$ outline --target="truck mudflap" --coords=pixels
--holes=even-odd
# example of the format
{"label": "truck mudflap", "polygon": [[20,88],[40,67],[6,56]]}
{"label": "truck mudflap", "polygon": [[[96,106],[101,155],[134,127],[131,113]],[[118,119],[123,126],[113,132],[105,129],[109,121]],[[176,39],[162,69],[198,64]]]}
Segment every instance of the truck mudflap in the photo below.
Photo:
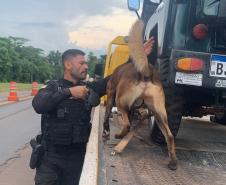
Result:
{"label": "truck mudflap", "polygon": [[[226,55],[214,54],[198,52],[191,51],[177,50],[173,49],[171,54],[169,68],[170,73],[169,74],[169,79],[170,83],[180,85],[185,85],[203,87],[213,89],[226,89]],[[178,60],[184,58],[195,58],[200,59],[202,60],[204,65],[202,69],[198,71],[185,71],[177,69],[176,64]]]}

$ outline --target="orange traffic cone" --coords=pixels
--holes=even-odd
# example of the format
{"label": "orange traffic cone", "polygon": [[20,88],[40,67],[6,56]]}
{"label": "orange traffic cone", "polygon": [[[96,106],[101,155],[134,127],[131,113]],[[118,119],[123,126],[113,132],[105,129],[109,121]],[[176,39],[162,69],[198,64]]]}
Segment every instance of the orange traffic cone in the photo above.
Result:
{"label": "orange traffic cone", "polygon": [[32,90],[31,95],[35,96],[37,94],[38,90],[38,83],[36,82],[32,82]]}
{"label": "orange traffic cone", "polygon": [[17,95],[17,91],[16,82],[10,82],[10,90],[8,98],[8,101],[18,101],[19,99]]}

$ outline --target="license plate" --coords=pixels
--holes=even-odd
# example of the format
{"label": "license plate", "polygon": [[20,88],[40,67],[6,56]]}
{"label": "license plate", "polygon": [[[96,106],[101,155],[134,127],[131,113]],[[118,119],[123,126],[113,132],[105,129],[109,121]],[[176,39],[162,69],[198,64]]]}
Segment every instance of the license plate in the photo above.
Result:
{"label": "license plate", "polygon": [[219,77],[226,77],[226,56],[218,55],[213,55],[211,56],[210,65],[210,76]]}
{"label": "license plate", "polygon": [[203,75],[201,74],[192,74],[188,73],[176,72],[175,83],[180,84],[192,85],[197,86],[202,86],[202,81]]}

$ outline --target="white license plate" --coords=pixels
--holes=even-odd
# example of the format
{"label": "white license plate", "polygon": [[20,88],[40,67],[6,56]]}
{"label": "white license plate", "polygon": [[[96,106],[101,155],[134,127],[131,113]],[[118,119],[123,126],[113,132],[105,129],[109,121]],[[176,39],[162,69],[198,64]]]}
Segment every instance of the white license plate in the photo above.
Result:
{"label": "white license plate", "polygon": [[202,86],[202,81],[203,75],[201,74],[194,74],[194,73],[192,74],[188,73],[176,72],[175,83],[180,84],[192,85],[197,86]]}
{"label": "white license plate", "polygon": [[213,55],[211,56],[210,65],[210,76],[219,77],[226,77],[226,56],[218,55]]}

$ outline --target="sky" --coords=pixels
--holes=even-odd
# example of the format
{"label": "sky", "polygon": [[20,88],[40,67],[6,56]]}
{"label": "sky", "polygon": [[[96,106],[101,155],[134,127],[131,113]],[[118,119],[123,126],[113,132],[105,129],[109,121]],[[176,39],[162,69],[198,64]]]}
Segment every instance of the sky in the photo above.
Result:
{"label": "sky", "polygon": [[108,43],[114,38],[119,35],[127,35],[132,24],[137,18],[135,13],[128,10],[127,5],[127,0],[8,0],[6,1],[0,0],[0,37],[5,37],[9,36],[22,37],[29,39],[29,44],[35,47],[43,49],[46,53],[52,50],[58,50],[62,52],[70,48],[77,48],[87,52],[93,51],[95,55],[106,54]]}

